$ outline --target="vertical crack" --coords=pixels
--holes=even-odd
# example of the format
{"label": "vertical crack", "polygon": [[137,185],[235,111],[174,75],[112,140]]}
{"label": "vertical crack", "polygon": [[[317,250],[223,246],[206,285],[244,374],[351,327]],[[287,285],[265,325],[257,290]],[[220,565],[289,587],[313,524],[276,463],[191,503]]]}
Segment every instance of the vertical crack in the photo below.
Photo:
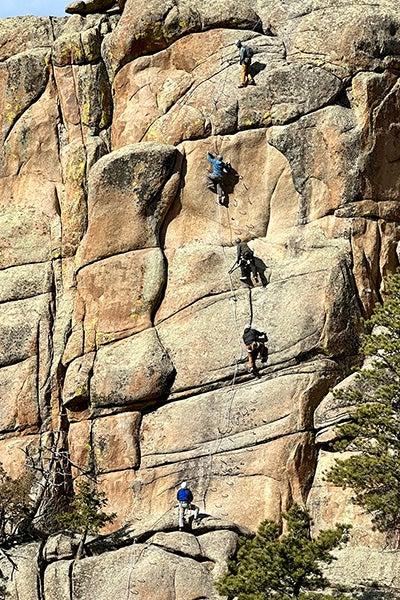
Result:
{"label": "vertical crack", "polygon": [[44,550],[46,542],[45,540],[41,542],[38,552],[37,569],[37,580],[38,600],[45,600],[44,585],[44,577],[47,564],[44,557]]}

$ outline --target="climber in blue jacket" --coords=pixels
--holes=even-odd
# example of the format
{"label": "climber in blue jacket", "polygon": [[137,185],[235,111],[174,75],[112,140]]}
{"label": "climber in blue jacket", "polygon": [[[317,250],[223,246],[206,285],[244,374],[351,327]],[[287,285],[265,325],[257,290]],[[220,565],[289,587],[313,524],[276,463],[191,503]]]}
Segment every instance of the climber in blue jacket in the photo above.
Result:
{"label": "climber in blue jacket", "polygon": [[225,163],[222,156],[220,155],[215,156],[209,152],[207,154],[207,159],[211,166],[213,170],[207,175],[208,183],[208,188],[217,193],[219,202],[223,206],[226,202],[226,195],[223,189],[223,185],[224,175],[229,172],[229,164]]}
{"label": "climber in blue jacket", "polygon": [[198,520],[199,508],[192,503],[193,499],[193,495],[186,481],[181,483],[181,484],[179,489],[177,493],[177,498],[179,505],[179,530],[183,530],[185,525],[185,517],[187,517],[187,511],[193,512],[193,517],[196,522]]}

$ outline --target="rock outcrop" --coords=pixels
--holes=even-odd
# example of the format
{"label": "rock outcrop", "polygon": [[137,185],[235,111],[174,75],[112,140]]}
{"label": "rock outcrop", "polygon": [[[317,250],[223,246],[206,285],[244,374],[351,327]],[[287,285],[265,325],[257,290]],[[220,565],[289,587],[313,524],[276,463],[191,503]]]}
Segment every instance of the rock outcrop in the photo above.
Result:
{"label": "rock outcrop", "polygon": [[[399,210],[400,18],[397,0],[372,5],[366,1],[246,0],[158,0],[118,2],[89,0],[70,4],[71,18],[23,18],[0,20],[0,227],[0,376],[2,400],[0,415],[0,461],[12,477],[18,477],[24,465],[23,448],[37,448],[59,428],[75,468],[93,467],[117,519],[112,528],[139,528],[162,521],[174,503],[176,484],[187,478],[203,513],[236,523],[190,534],[178,533],[169,525],[132,546],[133,537],[114,547],[97,548],[78,565],[71,560],[70,542],[59,540],[47,552],[33,543],[18,550],[21,567],[9,586],[10,597],[22,600],[102,600],[112,570],[115,599],[132,595],[143,600],[217,598],[211,584],[234,549],[239,526],[254,529],[263,518],[278,519],[293,501],[308,502],[317,530],[342,519],[355,523],[353,540],[332,568],[331,581],[359,587],[366,581],[359,567],[368,555],[370,580],[395,589],[400,584],[377,569],[384,543],[345,493],[327,486],[322,474],[332,460],[333,426],[346,415],[346,407],[335,407],[329,389],[347,377],[357,354],[361,320],[385,294],[383,277],[398,267]],[[235,259],[234,241],[238,236],[251,243],[269,285],[249,289],[240,284],[238,272],[227,274]],[[207,151],[223,154],[236,173],[228,189],[229,207],[219,206],[205,184]],[[248,321],[268,334],[269,358],[258,381],[249,376],[241,336]],[[236,42],[239,37],[253,47],[256,86],[239,90]],[[399,572],[398,554],[390,554],[394,571]]]}

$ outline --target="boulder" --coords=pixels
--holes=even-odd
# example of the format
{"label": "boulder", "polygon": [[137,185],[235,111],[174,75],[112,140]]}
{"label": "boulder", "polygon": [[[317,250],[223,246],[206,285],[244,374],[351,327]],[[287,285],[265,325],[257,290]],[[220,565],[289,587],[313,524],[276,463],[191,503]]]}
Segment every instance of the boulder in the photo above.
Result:
{"label": "boulder", "polygon": [[139,431],[141,416],[138,412],[120,415],[114,415],[94,420],[92,431],[92,442],[94,450],[94,458],[97,472],[102,473],[135,468],[139,467],[140,461]]}
{"label": "boulder", "polygon": [[90,352],[72,361],[68,366],[64,380],[63,393],[63,405],[72,410],[77,410],[86,408],[90,400],[90,380],[92,375],[95,356],[95,352]]}
{"label": "boulder", "polygon": [[168,354],[162,345],[155,329],[147,329],[147,330],[116,343],[106,345],[98,351],[94,365],[91,383],[91,398],[92,406],[97,409],[111,410],[139,408],[154,403],[161,403],[168,395],[175,371],[174,367]]}
{"label": "boulder", "polygon": [[[300,210],[301,220],[305,223],[322,217],[346,203],[354,200],[360,195],[358,162],[360,151],[360,140],[353,112],[345,107],[335,106],[326,108],[304,117],[290,125],[274,128],[268,138],[269,143],[285,155],[290,164],[295,188],[302,197]],[[328,150],[324,161],[315,161],[314,148],[323,145]]]}
{"label": "boulder", "polygon": [[3,554],[0,559],[0,565],[1,571],[5,579],[4,584],[6,597],[12,600],[37,600],[39,593],[38,564],[40,553],[39,543],[30,543],[9,551],[10,561]]}
{"label": "boulder", "polygon": [[[9,134],[16,121],[45,90],[49,76],[48,65],[49,52],[45,49],[33,49],[12,57],[0,63],[0,90],[3,106],[0,123],[1,138],[3,143]],[[18,98],[18,102],[15,102],[15,98]]]}
{"label": "boulder", "polygon": [[164,217],[173,199],[179,175],[173,175],[177,154],[175,148],[150,143],[129,146],[114,152],[100,159],[90,172],[88,204],[88,227],[78,253],[79,262],[82,266],[99,259],[138,249],[151,248],[158,244],[158,236]]}
{"label": "boulder", "polygon": [[350,489],[341,489],[325,479],[328,473],[334,465],[337,459],[343,459],[350,456],[350,452],[342,453],[320,449],[318,456],[317,467],[313,483],[307,501],[307,506],[313,521],[313,533],[317,534],[322,530],[330,528],[335,523],[343,523],[352,525],[349,547],[366,547],[378,549],[384,549],[386,544],[384,536],[372,527],[371,518],[358,505],[353,502],[354,495]]}
{"label": "boulder", "polygon": [[[336,375],[333,364],[323,363],[308,364],[308,374],[296,374],[296,369],[289,369],[286,376],[274,377],[260,384],[248,383],[172,403],[143,418],[141,432],[141,468],[135,483],[135,515],[155,514],[160,517],[165,509],[174,502],[174,486],[183,478],[189,481],[202,512],[210,513],[224,519],[229,518],[240,524],[253,528],[264,518],[276,518],[276,501],[286,503],[289,486],[301,498],[301,487],[305,482],[303,474],[298,485],[298,471],[313,458],[309,437],[302,433],[307,427],[310,398],[315,398],[327,389]],[[240,499],[251,493],[252,503],[244,504]]]}
{"label": "boulder", "polygon": [[4,269],[0,273],[0,303],[9,302],[19,300],[23,300],[51,292],[52,272],[50,263],[45,262],[43,263],[35,263],[27,265],[22,265]]}
{"label": "boulder", "polygon": [[63,533],[55,534],[49,537],[43,550],[43,555],[47,563],[55,561],[60,561],[64,559],[72,558],[75,554],[79,543],[78,536],[71,536]]}
{"label": "boulder", "polygon": [[48,347],[49,340],[41,340],[39,328],[41,323],[48,326],[49,322],[49,302],[50,298],[49,294],[44,294],[35,297],[8,303],[3,303],[0,307],[0,334],[3,341],[2,347],[0,350],[0,367],[16,364],[36,355],[40,351],[45,349],[40,347],[41,341]]}
{"label": "boulder", "polygon": [[[54,29],[52,21],[49,17],[19,16],[0,20],[0,60],[3,61],[11,57],[28,51],[46,47],[50,49],[54,40]],[[56,30],[58,28],[56,23]]]}
{"label": "boulder", "polygon": [[343,589],[360,591],[367,598],[374,599],[379,597],[396,599],[399,586],[400,555],[398,551],[383,550],[379,551],[373,548],[364,547],[355,549],[346,547],[335,553],[336,560],[326,570],[326,575],[332,584]]}
{"label": "boulder", "polygon": [[[337,268],[335,261],[338,257],[333,248],[330,252],[319,251],[284,263],[275,264],[271,272],[270,284],[265,288],[256,288],[250,295],[245,289],[193,300],[187,307],[170,309],[172,316],[159,323],[157,328],[161,341],[173,360],[177,373],[173,389],[177,391],[225,379],[232,377],[238,364],[239,374],[244,371],[245,350],[241,338],[245,325],[252,319],[254,326],[268,334],[269,365],[283,364],[304,354],[323,352],[336,355],[342,352],[352,353],[354,348],[350,342],[348,313],[341,313],[345,305],[340,299],[346,297],[350,303],[350,310],[354,316],[358,312],[354,300],[350,277],[346,272],[346,258],[343,256],[343,268]],[[210,349],[218,348],[217,352],[201,353],[204,339]],[[338,312],[331,300],[332,294],[341,308]],[[204,269],[197,277],[208,278],[208,269]],[[171,290],[171,301],[176,301],[180,298]],[[165,302],[169,301],[169,287],[166,288]],[[198,286],[194,285],[190,293],[194,295]],[[229,262],[225,261],[225,270],[229,268]]]}
{"label": "boulder", "polygon": [[118,574],[113,581],[113,590],[116,597],[123,597],[127,591],[144,600],[193,600],[202,597],[212,600],[217,600],[218,596],[213,589],[212,579],[210,575],[210,565],[193,559],[175,555],[153,545],[136,545],[99,556],[82,560],[74,565],[73,574],[73,599],[92,600],[105,600],[109,595],[110,573]]}
{"label": "boulder", "polygon": [[112,8],[117,4],[116,0],[79,0],[71,2],[66,8],[64,12],[71,14],[76,14],[85,15],[93,13],[99,13],[104,12]]}
{"label": "boulder", "polygon": [[[249,38],[249,33],[219,29],[200,34],[192,34],[184,37],[154,57],[140,58],[130,63],[119,71],[114,80],[114,88],[118,99],[113,126],[113,145],[118,147],[132,140],[136,141],[145,140],[173,144],[211,134],[218,135],[233,133],[237,130],[265,127],[272,124],[282,124],[327,104],[337,95],[342,85],[340,79],[322,68],[310,65],[286,64],[283,46],[276,40],[255,34]],[[234,41],[239,37],[244,38],[254,50],[253,69],[256,73],[257,87],[249,92],[237,88],[239,79],[238,52]],[[136,111],[137,101],[144,107],[138,116]],[[219,60],[214,59],[216,54],[220,55]]]}
{"label": "boulder", "polygon": [[[152,316],[157,308],[164,283],[165,266],[161,249],[155,248],[123,253],[88,265],[79,271],[77,277],[77,295],[73,317],[74,327],[66,349],[67,355],[70,348],[72,355],[68,357],[68,361],[84,353],[91,352],[103,345],[130,336],[152,326]],[[113,278],[113,288],[108,284]]]}
{"label": "boulder", "polygon": [[0,416],[0,433],[6,433],[12,431],[19,431],[32,433],[38,431],[39,421],[39,408],[37,400],[37,358],[33,356],[21,362],[0,368],[0,385],[2,392],[2,408]]}
{"label": "boulder", "polygon": [[150,54],[165,48],[174,41],[186,34],[193,32],[222,27],[229,29],[255,29],[259,23],[258,15],[253,9],[249,1],[243,2],[239,5],[232,0],[221,0],[205,3],[200,0],[179,0],[175,2],[168,0],[152,0],[144,6],[139,4],[134,0],[127,0],[124,4],[124,11],[118,29],[107,40],[105,51],[106,58],[112,70],[116,71],[123,65],[135,58],[144,54]]}

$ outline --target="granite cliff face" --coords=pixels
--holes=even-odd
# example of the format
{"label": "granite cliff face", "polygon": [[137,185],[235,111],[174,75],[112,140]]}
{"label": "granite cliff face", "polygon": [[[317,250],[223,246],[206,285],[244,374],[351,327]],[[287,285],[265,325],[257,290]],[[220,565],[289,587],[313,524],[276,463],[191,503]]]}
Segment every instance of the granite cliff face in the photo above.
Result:
{"label": "granite cliff face", "polygon": [[[383,542],[344,493],[325,484],[322,474],[333,458],[334,425],[348,414],[327,392],[347,377],[357,351],[360,321],[384,295],[383,277],[398,266],[400,155],[400,13],[397,0],[343,2],[336,0],[159,0],[115,2],[73,2],[71,18],[19,18],[0,21],[0,229],[0,368],[0,461],[14,478],[24,469],[24,447],[39,451],[57,430],[75,465],[93,466],[118,518],[114,526],[128,531],[117,542],[111,536],[104,552],[93,546],[92,556],[74,565],[69,542],[56,538],[43,549],[34,544],[15,550],[20,569],[9,586],[10,598],[22,600],[104,600],[110,597],[167,600],[213,599],[212,578],[220,573],[242,527],[254,529],[263,518],[278,519],[293,501],[308,502],[317,530],[349,519],[354,525],[353,539],[331,571],[331,580],[355,587],[377,579],[381,587],[400,587],[397,553],[384,554]],[[187,478],[203,511],[211,515],[194,535],[174,532],[173,513],[176,485]],[[240,235],[265,263],[268,286],[249,290],[240,283],[238,271],[227,275],[235,259],[234,239]],[[223,154],[238,174],[229,191],[229,207],[220,207],[206,187],[206,151]],[[259,381],[248,376],[241,334],[248,321],[268,333],[269,360]],[[236,42],[239,37],[253,47],[257,86],[239,90]]]}

